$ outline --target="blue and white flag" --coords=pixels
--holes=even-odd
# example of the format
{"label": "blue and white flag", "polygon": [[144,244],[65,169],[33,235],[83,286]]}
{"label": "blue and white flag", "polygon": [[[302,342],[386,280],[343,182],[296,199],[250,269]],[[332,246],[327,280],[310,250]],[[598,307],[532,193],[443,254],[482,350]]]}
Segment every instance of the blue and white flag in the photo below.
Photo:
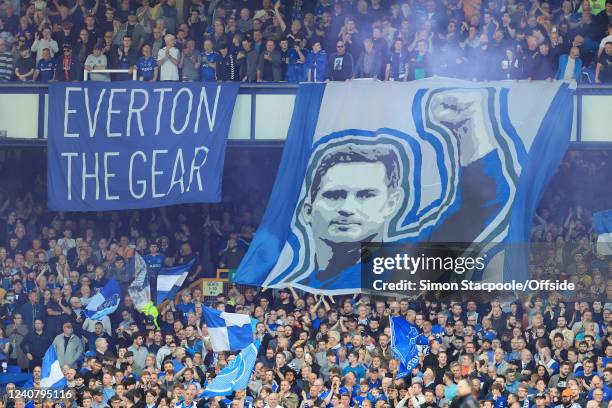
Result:
{"label": "blue and white flag", "polygon": [[239,83],[152,83],[133,81],[107,83],[88,81],[79,83],[57,83],[49,85],[48,168],[48,205],[50,209],[65,211],[100,211],[147,208],[186,203],[218,202],[221,198],[221,184],[227,140]]}
{"label": "blue and white flag", "polygon": [[41,380],[40,384],[42,388],[62,388],[66,386],[67,382],[62,370],[56,354],[56,350],[52,344],[46,352],[43,358],[41,370]]}
{"label": "blue and white flag", "polygon": [[162,268],[159,272],[157,278],[157,298],[156,300],[158,306],[165,300],[174,298],[186,279],[190,270],[191,270],[195,261],[195,257],[189,263],[172,267]]}
{"label": "blue and white flag", "polygon": [[542,192],[568,147],[572,128],[573,92],[564,82],[495,82],[479,83],[443,78],[430,78],[406,83],[363,81],[300,84],[277,178],[262,222],[234,277],[237,283],[275,288],[291,286],[316,293],[333,294],[354,293],[362,288],[360,254],[363,243],[425,244],[430,243],[467,243],[470,253],[486,254],[486,266],[466,279],[491,282],[523,281],[529,277],[527,250],[533,217]]}
{"label": "blue and white flag", "polygon": [[595,232],[598,234],[597,247],[597,252],[600,254],[605,256],[612,255],[612,209],[593,214],[594,228]]}
{"label": "blue and white flag", "polygon": [[393,317],[390,319],[391,337],[391,346],[394,357],[400,359],[400,366],[397,377],[400,378],[410,374],[413,369],[419,365],[419,348],[417,342],[419,335],[418,328],[403,317]]}
{"label": "blue and white flag", "polygon": [[111,278],[108,282],[97,294],[92,297],[85,310],[85,313],[87,317],[93,320],[101,320],[103,317],[113,313],[118,307],[121,300],[121,288],[118,282],[115,278]]}
{"label": "blue and white flag", "polygon": [[130,268],[134,268],[134,279],[128,288],[128,291],[133,302],[137,310],[140,310],[148,304],[151,300],[151,298],[148,269],[147,265],[143,257],[136,251],[134,258],[129,260],[127,267]]}
{"label": "blue and white flag", "polygon": [[253,340],[253,331],[250,316],[245,314],[222,312],[205,306],[204,311],[205,321],[213,350],[215,352],[237,350],[247,347]]}
{"label": "blue and white flag", "polygon": [[220,372],[205,388],[203,395],[204,397],[225,396],[230,394],[238,390],[246,389],[252,373],[254,369],[260,344],[260,340],[258,339],[248,345],[224,368]]}

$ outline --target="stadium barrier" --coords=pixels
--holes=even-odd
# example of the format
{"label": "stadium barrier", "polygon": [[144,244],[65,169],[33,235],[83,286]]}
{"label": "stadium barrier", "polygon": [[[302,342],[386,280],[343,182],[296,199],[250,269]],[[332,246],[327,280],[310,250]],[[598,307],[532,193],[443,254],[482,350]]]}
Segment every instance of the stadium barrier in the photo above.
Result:
{"label": "stadium barrier", "polygon": [[[111,74],[116,73],[129,73],[129,69],[97,69],[89,70],[85,69],[84,72],[84,81],[87,81],[90,74],[97,73],[103,73],[101,74],[107,73]],[[137,70],[133,70],[132,73],[132,80],[136,80],[138,79],[137,74]]]}
{"label": "stadium barrier", "polygon": [[[297,84],[279,83],[256,83],[252,84],[242,84],[235,106],[229,133],[229,141],[250,144],[256,142],[260,144],[277,144],[284,141],[290,122],[297,90]],[[5,144],[36,143],[36,139],[44,144],[47,136],[48,103],[47,84],[31,83],[27,84],[11,83],[0,84],[0,138]],[[594,146],[593,142],[612,143],[612,129],[603,118],[612,117],[612,85],[578,85],[575,94],[575,115],[572,136],[572,142],[590,142],[584,145]]]}

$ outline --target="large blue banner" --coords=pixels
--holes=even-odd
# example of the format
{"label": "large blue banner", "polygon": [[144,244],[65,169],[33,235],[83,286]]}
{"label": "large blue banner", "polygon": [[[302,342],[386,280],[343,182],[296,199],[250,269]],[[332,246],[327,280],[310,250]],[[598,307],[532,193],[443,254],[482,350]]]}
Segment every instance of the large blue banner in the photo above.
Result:
{"label": "large blue banner", "polygon": [[278,175],[265,215],[252,243],[236,274],[235,282],[276,288],[290,285],[313,292],[334,294],[353,293],[361,288],[361,245],[365,243],[407,243],[417,246],[430,242],[467,243],[469,253],[486,254],[486,270],[475,271],[465,278],[477,281],[499,282],[528,277],[526,249],[531,231],[531,222],[542,191],[555,170],[569,144],[572,125],[572,90],[563,82],[491,82],[486,84],[439,78],[406,83],[355,81],[349,83],[301,84]]}
{"label": "large blue banner", "polygon": [[49,86],[48,203],[50,209],[64,211],[96,211],[156,207],[181,203],[218,202],[221,197],[221,182],[227,138],[239,84],[169,83],[119,82],[115,83],[87,82],[83,83],[57,83]]}

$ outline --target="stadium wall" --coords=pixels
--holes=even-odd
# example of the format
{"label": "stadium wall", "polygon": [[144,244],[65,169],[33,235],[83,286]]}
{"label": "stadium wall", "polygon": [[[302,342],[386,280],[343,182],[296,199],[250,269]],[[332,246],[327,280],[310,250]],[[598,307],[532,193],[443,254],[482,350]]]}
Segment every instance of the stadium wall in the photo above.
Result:
{"label": "stadium wall", "polygon": [[[294,106],[295,95],[297,91],[297,85],[283,84],[242,84],[236,103],[228,138],[235,143],[275,143],[282,142],[286,136]],[[48,103],[47,86],[43,84],[1,84],[0,89],[0,137],[8,144],[22,140],[41,141],[47,138]],[[612,130],[606,119],[612,117],[612,86],[587,85],[577,87],[575,95],[575,115],[572,136],[572,142],[589,143],[612,143]]]}

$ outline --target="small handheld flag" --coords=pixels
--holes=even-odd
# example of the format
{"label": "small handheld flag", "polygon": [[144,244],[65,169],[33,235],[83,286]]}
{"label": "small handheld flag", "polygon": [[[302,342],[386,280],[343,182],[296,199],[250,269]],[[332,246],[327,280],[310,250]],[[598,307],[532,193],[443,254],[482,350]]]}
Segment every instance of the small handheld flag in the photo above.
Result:
{"label": "small handheld flag", "polygon": [[204,391],[203,396],[207,397],[222,396],[226,396],[237,390],[245,389],[247,386],[254,368],[261,340],[257,339],[237,355],[235,359],[230,362],[208,385]]}
{"label": "small handheld flag", "polygon": [[43,358],[41,372],[41,380],[40,385],[44,388],[62,388],[66,386],[67,382],[62,370],[56,354],[56,350],[52,344],[47,350]]}
{"label": "small handheld flag", "polygon": [[118,308],[121,298],[121,288],[118,282],[115,278],[112,278],[91,300],[88,304],[85,313],[87,317],[93,320],[101,320],[103,317],[113,313]]}
{"label": "small handheld flag", "polygon": [[247,314],[242,314],[221,312],[215,309],[204,307],[204,316],[213,349],[214,352],[233,350],[240,350],[248,346],[253,340],[253,331],[250,318]]}

